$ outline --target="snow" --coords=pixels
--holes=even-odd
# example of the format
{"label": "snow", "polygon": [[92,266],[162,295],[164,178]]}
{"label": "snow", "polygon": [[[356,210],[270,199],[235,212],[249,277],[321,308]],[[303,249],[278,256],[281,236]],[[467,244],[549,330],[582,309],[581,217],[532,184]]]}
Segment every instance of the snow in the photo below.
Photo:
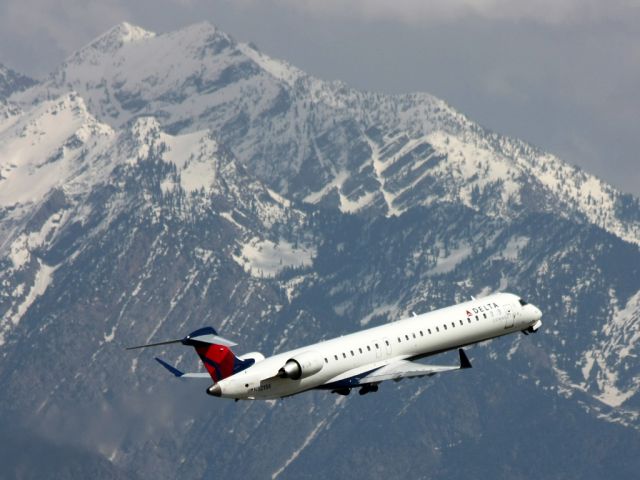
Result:
{"label": "snow", "polygon": [[296,292],[303,283],[306,277],[304,276],[297,276],[286,282],[283,286],[286,295],[289,303],[291,303],[295,297]]}
{"label": "snow", "polygon": [[623,381],[620,374],[626,372],[625,362],[629,359],[637,356],[635,350],[640,343],[640,290],[630,297],[626,304],[622,308],[618,307],[615,292],[610,291],[613,308],[612,317],[603,324],[601,334],[594,337],[596,342],[592,347],[582,353],[579,363],[581,378],[580,386],[571,384],[571,388],[577,388],[590,394],[599,401],[613,408],[619,408],[640,390],[640,377],[632,377]]}
{"label": "snow", "polygon": [[524,236],[517,236],[509,239],[509,240],[502,253],[502,258],[513,261],[517,261],[519,254],[528,244],[530,239]]}
{"label": "snow", "polygon": [[626,400],[630,398],[636,393],[636,389],[630,389],[625,392],[617,388],[615,384],[619,376],[614,372],[607,370],[605,370],[603,375],[598,378],[597,382],[601,393],[596,396],[600,401],[612,407],[620,407]]}
{"label": "snow", "polygon": [[28,246],[28,239],[27,235],[23,233],[17,238],[13,242],[10,247],[9,257],[13,264],[14,269],[19,269],[29,261],[30,257]]}
{"label": "snow", "polygon": [[618,351],[618,358],[622,360],[629,356],[634,356],[630,351],[640,344],[640,291],[637,291],[628,301],[624,308],[620,309],[615,309],[611,320],[605,327],[605,333],[609,333],[609,328],[615,334],[619,335],[619,346],[621,347]]}
{"label": "snow", "polygon": [[16,307],[16,304],[6,312],[0,323],[0,347],[5,343],[5,337],[9,330],[18,324],[24,315],[38,297],[44,294],[46,290],[53,280],[53,275],[57,267],[47,265],[38,259],[39,269],[35,275],[33,284],[29,291]]}
{"label": "snow", "polygon": [[14,239],[10,245],[8,255],[13,265],[13,270],[19,270],[31,260],[31,252],[38,248],[43,246],[51,237],[55,232],[58,227],[66,218],[66,213],[56,212],[49,217],[44,223],[39,231],[34,231],[27,233],[23,232]]}
{"label": "snow", "polygon": [[170,148],[164,154],[164,159],[175,164],[180,175],[180,185],[186,192],[192,192],[210,187],[216,179],[216,161],[214,156],[217,152],[218,146],[216,142],[208,138],[207,132],[199,131],[193,133],[176,136],[171,136],[165,133],[161,134],[161,141]]}
{"label": "snow", "polygon": [[599,367],[595,370],[595,379],[598,390],[596,398],[609,406],[618,407],[637,393],[640,388],[640,378],[636,377],[627,383],[621,384],[619,377],[619,372],[623,371],[621,367],[627,357],[633,357],[637,355],[634,351],[640,343],[640,291],[629,298],[624,308],[619,308],[614,302],[614,310],[611,318],[603,327],[602,332],[605,336],[594,349],[586,352],[583,357],[584,364],[582,370],[585,381],[591,378],[594,364]]}
{"label": "snow", "polygon": [[196,247],[194,250],[194,255],[204,264],[208,263],[209,259],[215,254],[212,250],[206,249],[200,247]]}
{"label": "snow", "polygon": [[387,206],[388,214],[390,216],[395,215],[399,215],[401,212],[392,205],[395,198],[385,187],[385,180],[383,174],[385,167],[380,158],[380,150],[378,146],[367,137],[366,139],[372,151],[372,163],[375,174],[378,181],[381,186],[380,190]]}
{"label": "snow", "polygon": [[[85,51],[96,50],[103,53],[112,52],[126,44],[154,37],[154,33],[146,30],[138,26],[133,25],[127,22],[122,22],[98,37],[86,46],[81,49],[80,52]],[[79,55],[76,54],[66,61],[77,61]]]}
{"label": "snow", "polygon": [[235,220],[230,212],[223,212],[219,215],[237,227],[241,229],[243,229],[242,225],[241,225]]}
{"label": "snow", "polygon": [[[82,153],[82,149],[76,147],[73,141],[78,141],[89,147],[96,148],[92,153],[99,153],[101,149],[113,136],[112,128],[98,123],[87,111],[84,102],[73,92],[58,99],[44,102],[33,110],[23,114],[21,119],[6,130],[0,131],[0,207],[39,201],[55,187],[73,191],[73,185],[82,186],[83,171],[87,161]],[[100,169],[95,170],[84,175],[96,175]]]}
{"label": "snow", "polygon": [[511,360],[513,356],[517,351],[521,343],[521,337],[517,337],[513,342],[513,343],[508,352],[506,356],[508,360]]}
{"label": "snow", "polygon": [[392,304],[385,304],[377,307],[364,317],[359,322],[361,326],[366,326],[374,317],[395,314],[398,310],[398,303],[394,303]]}
{"label": "snow", "polygon": [[262,277],[270,277],[274,276],[282,270],[288,267],[300,267],[312,265],[314,257],[316,253],[314,247],[294,247],[294,245],[284,240],[275,243],[269,240],[262,240],[255,236],[253,239],[246,243],[241,245],[241,250],[240,255],[233,255],[232,258],[247,271],[253,276]]}
{"label": "snow", "polygon": [[290,208],[292,206],[290,201],[276,192],[268,188],[267,187],[267,192],[271,198],[282,206],[286,208]]}
{"label": "snow", "polygon": [[315,204],[317,203],[334,188],[340,190],[343,184],[347,179],[349,175],[349,172],[345,170],[341,171],[329,182],[320,190],[309,194],[304,198],[304,202]]}
{"label": "snow", "polygon": [[[434,267],[430,269],[429,273],[434,274],[443,274],[451,272],[459,264],[471,255],[473,249],[468,245],[464,244],[454,249],[450,250],[450,254],[445,257],[440,257],[436,258],[436,263]],[[445,250],[441,250],[442,253]]]}
{"label": "snow", "polygon": [[118,327],[114,325],[111,330],[109,334],[105,334],[104,337],[104,341],[105,343],[109,343],[112,342],[115,337],[115,333],[117,328]]}
{"label": "snow", "polygon": [[284,82],[290,86],[293,86],[298,78],[304,76],[304,72],[283,61],[274,59],[258,51],[248,44],[240,43],[238,45],[238,49],[257,64],[264,70],[275,78]]}

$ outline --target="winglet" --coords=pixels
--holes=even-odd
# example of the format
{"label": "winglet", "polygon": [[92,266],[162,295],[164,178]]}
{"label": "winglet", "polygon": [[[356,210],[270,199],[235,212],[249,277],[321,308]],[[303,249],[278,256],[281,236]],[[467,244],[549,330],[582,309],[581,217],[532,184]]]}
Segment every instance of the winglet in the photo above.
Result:
{"label": "winglet", "polygon": [[472,368],[472,366],[466,354],[462,348],[459,349],[460,365],[460,369],[463,369]]}
{"label": "winglet", "polygon": [[159,363],[176,377],[182,377],[185,373],[181,371],[160,359],[161,358],[155,357],[154,357],[157,362]]}

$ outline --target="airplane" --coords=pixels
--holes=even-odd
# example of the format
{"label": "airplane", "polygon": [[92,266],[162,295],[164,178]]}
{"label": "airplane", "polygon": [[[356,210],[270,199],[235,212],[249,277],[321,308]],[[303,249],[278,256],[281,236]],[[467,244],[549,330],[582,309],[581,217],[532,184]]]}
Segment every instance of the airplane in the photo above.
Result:
{"label": "airplane", "polygon": [[[219,336],[213,327],[201,328],[180,339],[130,347],[127,350],[178,343],[194,348],[207,372],[185,373],[157,357],[157,361],[176,377],[185,379],[196,378],[210,378],[214,382],[206,391],[209,395],[238,400],[263,400],[283,398],[314,389],[328,390],[336,394],[347,395],[354,389],[359,389],[360,395],[378,391],[379,383],[388,380],[398,381],[405,378],[429,376],[472,367],[463,347],[519,331],[525,334],[537,332],[542,324],[540,310],[514,294],[496,293],[488,296],[437,310],[317,343],[268,357],[254,351],[238,357],[230,349],[238,344]],[[415,360],[458,349],[459,364],[452,366],[430,365],[420,363]]]}

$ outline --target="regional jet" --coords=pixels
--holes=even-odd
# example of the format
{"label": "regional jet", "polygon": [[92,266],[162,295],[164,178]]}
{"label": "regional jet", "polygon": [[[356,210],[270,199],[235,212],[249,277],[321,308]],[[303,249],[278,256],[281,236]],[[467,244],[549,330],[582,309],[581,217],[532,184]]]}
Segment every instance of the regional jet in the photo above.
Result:
{"label": "regional jet", "polygon": [[[241,400],[276,399],[315,389],[327,390],[340,395],[347,395],[355,388],[362,395],[377,391],[380,383],[386,380],[398,381],[405,378],[428,376],[472,367],[462,347],[516,332],[527,334],[536,332],[541,327],[541,311],[518,296],[507,293],[497,293],[488,296],[390,323],[267,357],[257,352],[236,356],[231,350],[236,344],[222,337],[211,327],[201,328],[180,339],[130,347],[132,349],[176,343],[194,347],[207,372],[186,373],[156,357],[156,361],[178,378],[210,378],[214,383],[205,391],[212,396]],[[418,360],[456,349],[459,354],[459,364],[453,366],[431,365],[418,362]]]}

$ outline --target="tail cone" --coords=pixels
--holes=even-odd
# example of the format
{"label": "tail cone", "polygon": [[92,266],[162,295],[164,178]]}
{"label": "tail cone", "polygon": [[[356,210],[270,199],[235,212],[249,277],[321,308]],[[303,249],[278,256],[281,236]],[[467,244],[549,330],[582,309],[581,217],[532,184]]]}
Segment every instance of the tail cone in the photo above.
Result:
{"label": "tail cone", "polygon": [[207,394],[212,395],[210,396],[220,397],[222,392],[220,385],[216,383],[206,389]]}

